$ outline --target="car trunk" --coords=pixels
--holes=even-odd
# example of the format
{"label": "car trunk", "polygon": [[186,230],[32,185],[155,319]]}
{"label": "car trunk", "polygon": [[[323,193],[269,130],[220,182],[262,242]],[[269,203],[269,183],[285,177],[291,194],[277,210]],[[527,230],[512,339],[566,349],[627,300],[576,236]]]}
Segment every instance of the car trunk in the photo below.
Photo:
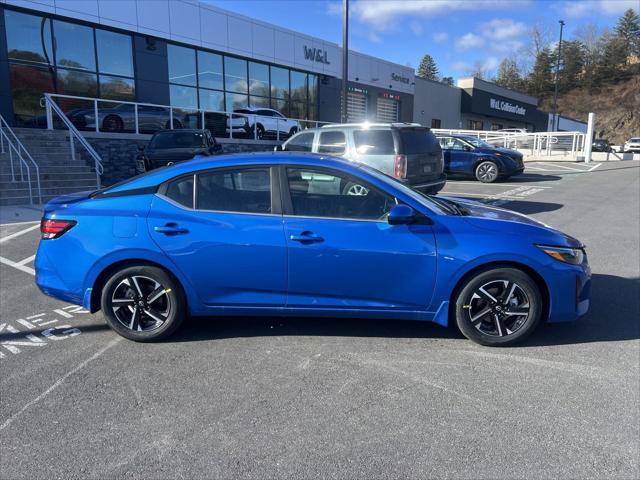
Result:
{"label": "car trunk", "polygon": [[398,154],[406,156],[407,164],[407,179],[410,184],[418,184],[430,181],[439,178],[443,172],[443,165],[442,152],[438,141],[428,128],[422,127],[416,127],[414,128],[402,128],[394,129],[397,145],[397,150]]}

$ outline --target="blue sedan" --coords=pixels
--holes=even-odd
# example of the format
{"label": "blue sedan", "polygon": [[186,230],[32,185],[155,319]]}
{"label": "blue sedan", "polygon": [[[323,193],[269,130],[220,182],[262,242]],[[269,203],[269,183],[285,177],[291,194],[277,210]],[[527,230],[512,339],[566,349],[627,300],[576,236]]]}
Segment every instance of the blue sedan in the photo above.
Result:
{"label": "blue sedan", "polygon": [[[169,336],[187,316],[258,315],[356,317],[425,320],[444,325],[455,324],[466,337],[483,345],[505,346],[523,340],[542,322],[571,321],[588,311],[591,274],[582,243],[573,238],[518,213],[461,200],[423,196],[394,179],[368,167],[334,158],[310,154],[277,152],[196,159],[156,170],[103,190],[60,197],[47,204],[41,226],[42,236],[35,261],[37,286],[47,295],[83,306],[92,312],[102,310],[107,323],[119,334],[135,341],[151,341]],[[357,196],[344,185],[359,184]]]}
{"label": "blue sedan", "polygon": [[490,183],[524,172],[523,156],[519,151],[494,146],[476,137],[462,135],[438,136],[442,150],[445,166],[445,173],[450,177],[474,178],[484,183]]}

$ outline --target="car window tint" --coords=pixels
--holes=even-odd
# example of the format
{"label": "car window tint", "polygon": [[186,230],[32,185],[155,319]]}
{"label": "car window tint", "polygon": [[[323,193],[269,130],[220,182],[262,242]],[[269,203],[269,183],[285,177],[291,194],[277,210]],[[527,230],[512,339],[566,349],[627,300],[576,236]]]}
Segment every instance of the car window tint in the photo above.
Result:
{"label": "car window tint", "polygon": [[336,155],[344,154],[346,145],[346,138],[343,132],[339,131],[326,131],[320,133],[317,152],[320,153],[324,153]]}
{"label": "car window tint", "polygon": [[399,131],[401,153],[407,155],[425,153],[430,153],[438,150],[436,138],[427,128],[400,128]]}
{"label": "car window tint", "polygon": [[170,182],[167,186],[165,196],[178,203],[189,208],[193,208],[193,176],[189,176],[187,177],[182,177]]}
{"label": "car window tint", "polygon": [[259,110],[256,112],[258,115],[265,116],[269,116],[269,117],[273,116],[273,112],[269,110]]}
{"label": "car window tint", "polygon": [[152,139],[150,144],[151,148],[156,149],[183,148],[197,148],[206,146],[205,137],[204,133],[200,132],[179,132],[173,131],[171,132],[156,134]]}
{"label": "car window tint", "polygon": [[365,130],[354,130],[354,140],[357,153],[364,155],[391,155],[395,154],[395,149],[394,142],[391,130],[382,130],[369,129]]}
{"label": "car window tint", "polygon": [[396,203],[394,198],[373,189],[366,183],[339,173],[330,173],[320,170],[288,168],[287,173],[289,187],[294,215],[318,217],[375,220],[383,219],[391,207]]}
{"label": "car window tint", "polygon": [[311,133],[303,133],[293,137],[285,144],[283,150],[286,151],[294,151],[311,152],[313,143],[314,133],[310,132]]}
{"label": "car window tint", "polygon": [[198,174],[196,209],[221,211],[255,213],[271,213],[271,193],[270,168],[256,168],[236,170],[216,171]]}

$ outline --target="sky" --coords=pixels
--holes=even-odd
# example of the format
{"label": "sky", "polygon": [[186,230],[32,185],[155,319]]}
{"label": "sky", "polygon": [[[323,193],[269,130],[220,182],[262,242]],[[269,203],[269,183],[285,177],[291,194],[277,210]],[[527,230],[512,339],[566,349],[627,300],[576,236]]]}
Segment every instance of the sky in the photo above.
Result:
{"label": "sky", "polygon": [[[623,12],[630,7],[639,12],[640,0],[362,0],[350,0],[350,49],[416,68],[425,52],[433,56],[442,76],[450,76],[455,79],[466,76],[478,65],[489,75],[494,74],[501,60],[508,57],[515,59],[524,71],[531,67],[531,58],[526,54],[531,43],[531,29],[534,24],[539,25],[549,43],[557,42],[560,18],[566,22],[563,38],[571,39],[590,28],[599,32],[607,28],[612,29]],[[221,8],[339,44],[342,44],[342,1],[320,0],[203,0]]]}

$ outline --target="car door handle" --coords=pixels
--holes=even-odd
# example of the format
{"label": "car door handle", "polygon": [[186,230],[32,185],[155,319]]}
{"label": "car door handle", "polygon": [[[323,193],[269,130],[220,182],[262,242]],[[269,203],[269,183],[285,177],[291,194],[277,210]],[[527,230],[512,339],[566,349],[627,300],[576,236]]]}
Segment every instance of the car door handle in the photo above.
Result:
{"label": "car door handle", "polygon": [[298,235],[293,234],[289,237],[291,241],[296,241],[302,243],[317,243],[325,241],[322,237],[316,235],[312,232],[308,231],[304,231]]}
{"label": "car door handle", "polygon": [[155,226],[153,231],[167,235],[187,234],[189,230],[185,228],[180,227],[174,223],[169,223],[163,226]]}

